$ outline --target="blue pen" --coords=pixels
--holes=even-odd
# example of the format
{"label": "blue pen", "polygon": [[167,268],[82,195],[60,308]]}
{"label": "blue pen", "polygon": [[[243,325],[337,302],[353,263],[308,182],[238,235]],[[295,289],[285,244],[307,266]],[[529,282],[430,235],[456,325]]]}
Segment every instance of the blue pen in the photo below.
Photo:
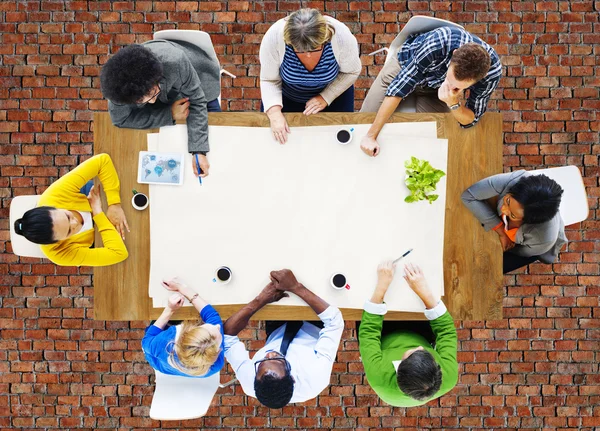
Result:
{"label": "blue pen", "polygon": [[[201,175],[203,172],[201,168],[200,167],[199,158],[198,160],[198,155],[196,152],[195,157],[196,161],[198,170]],[[202,187],[202,178],[199,176],[198,177],[199,183]]]}
{"label": "blue pen", "polygon": [[393,261],[394,265],[395,264],[399,261],[403,259],[405,257],[414,250],[411,248],[400,257]]}

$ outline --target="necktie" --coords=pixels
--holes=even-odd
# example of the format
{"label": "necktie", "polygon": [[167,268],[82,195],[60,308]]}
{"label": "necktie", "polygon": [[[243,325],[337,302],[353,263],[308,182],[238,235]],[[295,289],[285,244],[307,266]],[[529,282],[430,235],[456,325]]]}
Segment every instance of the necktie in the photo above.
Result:
{"label": "necktie", "polygon": [[299,331],[303,324],[303,321],[292,321],[287,323],[281,344],[280,353],[285,357],[288,350],[290,344],[295,337]]}

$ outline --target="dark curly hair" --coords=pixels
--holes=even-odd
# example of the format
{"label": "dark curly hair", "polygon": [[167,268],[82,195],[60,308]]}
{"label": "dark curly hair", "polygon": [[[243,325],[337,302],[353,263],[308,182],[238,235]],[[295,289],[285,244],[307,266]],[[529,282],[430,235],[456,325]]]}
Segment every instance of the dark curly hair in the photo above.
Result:
{"label": "dark curly hair", "polygon": [[454,65],[454,75],[458,81],[479,81],[487,75],[491,65],[491,57],[484,47],[476,43],[467,43],[453,51],[451,59],[451,65]]}
{"label": "dark curly hair", "polygon": [[559,210],[563,190],[559,184],[545,175],[541,174],[521,177],[517,183],[510,188],[509,192],[517,202],[523,206],[524,213],[523,220],[524,223],[533,224],[544,223],[552,219],[556,215]]}
{"label": "dark curly hair", "polygon": [[53,236],[53,222],[51,214],[55,207],[42,206],[31,209],[24,213],[23,217],[14,222],[14,229],[16,234],[24,236],[29,241],[36,244],[52,244],[57,242]]}
{"label": "dark curly hair", "polygon": [[162,77],[163,69],[159,60],[152,52],[141,45],[134,44],[121,49],[106,62],[101,71],[101,87],[104,97],[116,104],[134,104],[147,95]]}
{"label": "dark curly hair", "polygon": [[440,367],[435,360],[431,353],[425,350],[417,350],[406,359],[401,362],[397,371],[397,383],[402,392],[414,399],[421,401],[427,400],[435,395],[440,389],[442,382],[442,372]]}
{"label": "dark curly hair", "polygon": [[261,379],[255,378],[254,385],[255,393],[257,398],[260,403],[272,409],[277,409],[282,408],[289,403],[292,397],[294,388],[294,381],[291,375],[288,372],[282,379],[269,374],[264,375]]}

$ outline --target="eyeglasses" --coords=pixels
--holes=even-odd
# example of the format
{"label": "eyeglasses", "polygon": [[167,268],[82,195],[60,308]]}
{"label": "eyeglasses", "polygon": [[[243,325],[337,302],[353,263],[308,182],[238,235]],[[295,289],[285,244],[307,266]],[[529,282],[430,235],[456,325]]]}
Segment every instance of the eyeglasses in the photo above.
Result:
{"label": "eyeglasses", "polygon": [[286,373],[289,374],[291,371],[291,366],[284,356],[283,356],[279,354],[281,356],[271,357],[270,358],[266,357],[264,358],[255,362],[255,374],[258,374],[258,368],[260,364],[264,362],[277,360],[278,361],[283,361],[285,364],[286,369]]}
{"label": "eyeglasses", "polygon": [[142,103],[136,103],[136,105],[138,108],[142,108],[152,100],[158,97],[158,96],[161,92],[160,86],[159,88],[158,86],[158,91],[156,91],[152,97],[151,97],[146,101]]}
{"label": "eyeglasses", "polygon": [[323,46],[322,45],[319,49],[303,51],[299,51],[292,47],[297,54],[313,53],[322,51],[323,50]]}

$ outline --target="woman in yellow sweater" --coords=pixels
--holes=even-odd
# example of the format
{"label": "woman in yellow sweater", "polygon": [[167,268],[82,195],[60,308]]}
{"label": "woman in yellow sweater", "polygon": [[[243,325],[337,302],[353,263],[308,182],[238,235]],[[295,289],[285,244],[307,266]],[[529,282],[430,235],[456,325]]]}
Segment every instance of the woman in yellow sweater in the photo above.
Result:
{"label": "woman in yellow sweater", "polygon": [[[125,230],[129,230],[125,216],[120,204],[120,185],[117,173],[109,154],[99,154],[89,159],[53,183],[41,196],[37,207],[28,211],[14,223],[15,232],[26,237],[31,242],[40,244],[43,252],[53,263],[63,266],[108,266],[125,260],[129,255],[123,242]],[[108,208],[105,215],[102,209],[99,187],[92,186],[87,194],[86,186],[97,175],[103,187],[107,198]],[[95,236],[93,223],[97,227],[102,238],[103,247],[91,248]]]}

